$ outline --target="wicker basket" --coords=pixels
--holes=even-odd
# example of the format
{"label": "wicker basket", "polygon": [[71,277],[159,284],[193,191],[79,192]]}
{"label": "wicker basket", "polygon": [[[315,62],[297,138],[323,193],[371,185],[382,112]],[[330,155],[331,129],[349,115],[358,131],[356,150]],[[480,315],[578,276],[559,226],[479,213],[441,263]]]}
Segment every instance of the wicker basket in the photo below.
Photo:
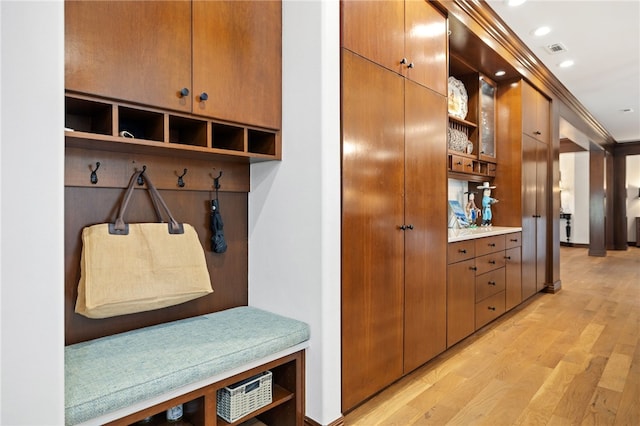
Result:
{"label": "wicker basket", "polygon": [[262,373],[221,389],[217,391],[217,414],[225,420],[231,423],[244,416],[272,402],[272,374],[269,370]]}

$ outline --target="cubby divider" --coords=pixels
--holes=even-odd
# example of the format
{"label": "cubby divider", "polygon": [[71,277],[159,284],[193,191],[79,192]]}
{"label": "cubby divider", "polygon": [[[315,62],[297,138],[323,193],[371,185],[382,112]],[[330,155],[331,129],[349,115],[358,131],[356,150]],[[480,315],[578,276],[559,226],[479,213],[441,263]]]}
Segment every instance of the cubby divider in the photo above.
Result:
{"label": "cubby divider", "polygon": [[66,142],[68,146],[81,147],[88,145],[93,147],[100,146],[105,149],[116,143],[125,143],[139,151],[163,148],[172,148],[177,155],[225,156],[223,157],[252,158],[260,161],[267,160],[280,160],[280,152],[278,130],[251,128],[241,124],[229,123],[190,114],[173,113],[155,108],[125,103],[74,93],[66,93],[65,100],[66,111],[65,118]]}

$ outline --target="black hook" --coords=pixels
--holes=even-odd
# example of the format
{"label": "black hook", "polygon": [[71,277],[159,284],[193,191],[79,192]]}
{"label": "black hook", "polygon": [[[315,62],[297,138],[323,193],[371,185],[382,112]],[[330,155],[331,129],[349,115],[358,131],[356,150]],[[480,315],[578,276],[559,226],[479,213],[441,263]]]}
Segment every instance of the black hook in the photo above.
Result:
{"label": "black hook", "polygon": [[143,176],[146,170],[146,165],[143,165],[142,172],[138,177],[137,180],[137,184],[140,186],[144,185],[144,180]]}
{"label": "black hook", "polygon": [[97,173],[96,173],[100,166],[100,162],[96,162],[96,166],[95,170],[91,169],[91,167],[90,166],[91,171],[90,180],[92,184],[97,184],[98,180]]}
{"label": "black hook", "polygon": [[222,176],[222,171],[220,171],[218,177],[214,178],[214,187],[217,191],[220,187],[219,180]]}
{"label": "black hook", "polygon": [[178,176],[178,183],[177,183],[180,188],[184,187],[185,185],[183,178],[187,173],[187,168],[184,168],[183,174]]}

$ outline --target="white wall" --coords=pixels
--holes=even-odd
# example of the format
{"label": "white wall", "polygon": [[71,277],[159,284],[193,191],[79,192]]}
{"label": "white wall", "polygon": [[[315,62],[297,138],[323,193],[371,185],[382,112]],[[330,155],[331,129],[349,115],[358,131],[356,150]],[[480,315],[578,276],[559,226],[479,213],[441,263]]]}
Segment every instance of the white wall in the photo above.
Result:
{"label": "white wall", "polygon": [[340,119],[339,4],[337,0],[324,1],[283,1],[283,113],[282,134],[283,162],[256,163],[251,166],[251,191],[249,195],[249,304],[305,321],[311,326],[310,348],[307,352],[306,414],[320,424],[327,424],[340,417],[340,363]]}
{"label": "white wall", "polygon": [[638,199],[640,183],[640,155],[626,156],[626,176],[627,198],[626,203],[628,234],[627,241],[631,241],[636,242],[636,229],[635,218],[640,216],[640,197]]}
{"label": "white wall", "polygon": [[[589,244],[589,151],[580,151],[582,152],[560,154],[559,159],[559,165],[561,176],[562,189],[561,194],[561,204],[564,212],[572,213],[571,224],[571,233],[570,242],[577,244]],[[560,220],[560,241],[566,242],[565,220]]]}
{"label": "white wall", "polygon": [[64,149],[63,132],[64,120],[63,3],[47,1],[36,2],[0,1],[1,46],[0,169],[0,425],[64,425],[63,351],[64,341],[63,297],[64,281],[63,247],[64,241],[63,183]]}

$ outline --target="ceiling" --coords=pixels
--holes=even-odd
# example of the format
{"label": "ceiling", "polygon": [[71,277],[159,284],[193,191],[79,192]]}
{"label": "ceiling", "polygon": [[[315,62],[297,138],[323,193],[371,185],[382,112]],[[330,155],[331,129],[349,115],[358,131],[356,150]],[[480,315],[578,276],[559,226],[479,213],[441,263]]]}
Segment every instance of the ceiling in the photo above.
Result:
{"label": "ceiling", "polygon": [[[640,0],[613,1],[609,0],[577,0],[567,1],[545,0],[529,0],[518,6],[508,6],[506,0],[487,0],[488,4],[507,25],[546,67],[577,99],[609,133],[618,142],[640,141]],[[541,26],[548,26],[551,30],[546,36],[533,36],[532,31]],[[561,43],[567,50],[550,54],[546,46]],[[557,65],[568,59],[574,60],[574,66],[563,69]]]}

